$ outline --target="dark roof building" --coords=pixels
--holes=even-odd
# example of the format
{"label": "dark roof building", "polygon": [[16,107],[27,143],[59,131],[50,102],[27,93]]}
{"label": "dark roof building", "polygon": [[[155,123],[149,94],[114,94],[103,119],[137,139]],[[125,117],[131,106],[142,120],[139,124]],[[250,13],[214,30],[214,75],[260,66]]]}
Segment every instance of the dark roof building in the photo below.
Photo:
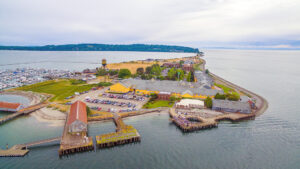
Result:
{"label": "dark roof building", "polygon": [[180,63],[174,62],[175,63],[171,62],[167,62],[169,63],[165,63],[161,66],[165,67],[170,68],[180,68]]}
{"label": "dark roof building", "polygon": [[224,100],[214,99],[212,109],[218,111],[230,112],[235,113],[251,113],[251,111],[250,104],[248,102],[244,102],[234,101]]}

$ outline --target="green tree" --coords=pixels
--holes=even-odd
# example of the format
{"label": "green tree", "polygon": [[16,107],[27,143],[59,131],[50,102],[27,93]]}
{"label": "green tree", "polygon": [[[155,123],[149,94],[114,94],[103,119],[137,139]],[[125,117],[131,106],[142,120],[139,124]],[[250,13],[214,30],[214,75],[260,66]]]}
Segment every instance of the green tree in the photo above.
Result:
{"label": "green tree", "polygon": [[86,107],[86,111],[88,116],[92,115],[91,114],[91,111],[89,107],[87,105]]}
{"label": "green tree", "polygon": [[118,76],[120,78],[127,78],[131,76],[131,73],[129,69],[120,69]]}
{"label": "green tree", "polygon": [[153,64],[155,65],[152,65],[152,69],[151,69],[150,73],[157,76],[161,75],[162,68],[157,64]]}
{"label": "green tree", "polygon": [[191,82],[195,82],[194,70],[193,72],[192,70],[191,75],[191,79],[190,77],[191,81]]}
{"label": "green tree", "polygon": [[226,99],[226,96],[218,93],[215,95],[215,99],[219,99],[224,100]]}
{"label": "green tree", "polygon": [[208,108],[212,108],[212,99],[208,96],[205,100],[204,102],[206,107]]}
{"label": "green tree", "polygon": [[148,66],[147,68],[146,66],[146,71],[145,72],[146,74],[150,74],[152,69],[152,66]]}
{"label": "green tree", "polygon": [[109,70],[108,73],[110,76],[113,76],[118,74],[118,70]]}
{"label": "green tree", "polygon": [[105,69],[101,68],[97,70],[96,75],[99,76],[103,76],[108,74],[108,73]]}
{"label": "green tree", "polygon": [[181,67],[182,67],[182,66],[184,63],[183,59],[182,61],[181,59],[179,63]]}
{"label": "green tree", "polygon": [[206,74],[209,74],[209,70],[207,68],[205,71]]}
{"label": "green tree", "polygon": [[235,92],[231,93],[226,94],[226,98],[229,100],[234,101],[238,101],[240,98],[239,94]]}
{"label": "green tree", "polygon": [[175,68],[171,68],[168,72],[167,76],[169,80],[175,80],[176,77],[174,76],[176,76],[176,72]]}
{"label": "green tree", "polygon": [[184,74],[185,74],[183,70],[181,69],[176,69],[176,80],[183,80],[184,78]]}
{"label": "green tree", "polygon": [[191,72],[189,72],[186,79],[188,82],[191,82]]}
{"label": "green tree", "polygon": [[170,99],[171,102],[174,102],[176,100],[175,96],[171,96]]}
{"label": "green tree", "polygon": [[144,68],[142,67],[138,68],[137,68],[136,72],[139,76],[140,75],[144,74]]}

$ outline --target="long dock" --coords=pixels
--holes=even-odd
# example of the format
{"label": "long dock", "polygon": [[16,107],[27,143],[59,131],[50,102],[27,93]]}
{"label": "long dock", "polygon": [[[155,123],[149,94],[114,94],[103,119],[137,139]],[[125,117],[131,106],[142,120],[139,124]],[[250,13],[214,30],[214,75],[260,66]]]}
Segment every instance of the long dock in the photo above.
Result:
{"label": "long dock", "polygon": [[18,117],[19,116],[23,115],[27,115],[33,112],[46,106],[48,105],[45,103],[41,103],[39,104],[30,106],[26,108],[22,109],[17,112],[14,113],[10,115],[8,115],[2,118],[0,118],[0,125],[5,123]]}
{"label": "long dock", "polygon": [[0,150],[0,157],[22,157],[26,155],[29,151],[28,147],[36,146],[39,145],[53,142],[58,141],[62,138],[61,137],[57,137],[55,138],[51,138],[43,140],[36,141],[22,144],[18,144],[13,146],[10,148],[6,150]]}

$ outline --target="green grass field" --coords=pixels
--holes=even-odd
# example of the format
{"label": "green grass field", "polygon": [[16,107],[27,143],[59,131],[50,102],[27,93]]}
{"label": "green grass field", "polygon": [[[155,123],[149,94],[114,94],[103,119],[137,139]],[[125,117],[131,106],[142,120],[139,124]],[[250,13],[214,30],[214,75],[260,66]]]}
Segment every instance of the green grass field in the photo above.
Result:
{"label": "green grass field", "polygon": [[224,85],[215,83],[215,87],[216,86],[220,88],[223,89],[224,93],[234,92],[234,89],[228,87]]}
{"label": "green grass field", "polygon": [[19,87],[17,90],[31,91],[41,93],[45,93],[54,95],[54,97],[49,101],[61,101],[65,99],[66,97],[74,95],[75,92],[81,92],[90,90],[93,87],[98,86],[94,84],[93,85],[83,84],[72,84],[70,80],[61,80],[57,81],[51,80],[49,81],[47,81],[31,85]]}
{"label": "green grass field", "polygon": [[174,102],[170,104],[170,101],[162,100],[156,100],[152,102],[151,101],[147,102],[143,107],[144,108],[149,109],[161,107],[172,107],[174,103]]}

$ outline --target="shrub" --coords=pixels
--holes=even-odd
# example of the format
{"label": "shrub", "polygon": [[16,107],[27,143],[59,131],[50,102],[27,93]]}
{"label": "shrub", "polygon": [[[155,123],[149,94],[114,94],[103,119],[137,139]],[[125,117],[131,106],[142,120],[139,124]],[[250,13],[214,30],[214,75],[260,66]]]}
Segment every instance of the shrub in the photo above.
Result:
{"label": "shrub", "polygon": [[109,82],[101,82],[96,85],[99,87],[111,86],[113,84]]}
{"label": "shrub", "polygon": [[127,78],[131,76],[131,73],[129,69],[120,69],[118,76],[120,78]]}
{"label": "shrub", "polygon": [[204,102],[206,107],[208,108],[212,108],[212,99],[209,97],[207,97]]}
{"label": "shrub", "polygon": [[215,95],[215,99],[219,99],[224,100],[226,99],[226,96],[218,93]]}
{"label": "shrub", "polygon": [[108,71],[102,68],[100,68],[99,70],[98,68],[96,75],[99,76],[103,76],[108,74]]}

